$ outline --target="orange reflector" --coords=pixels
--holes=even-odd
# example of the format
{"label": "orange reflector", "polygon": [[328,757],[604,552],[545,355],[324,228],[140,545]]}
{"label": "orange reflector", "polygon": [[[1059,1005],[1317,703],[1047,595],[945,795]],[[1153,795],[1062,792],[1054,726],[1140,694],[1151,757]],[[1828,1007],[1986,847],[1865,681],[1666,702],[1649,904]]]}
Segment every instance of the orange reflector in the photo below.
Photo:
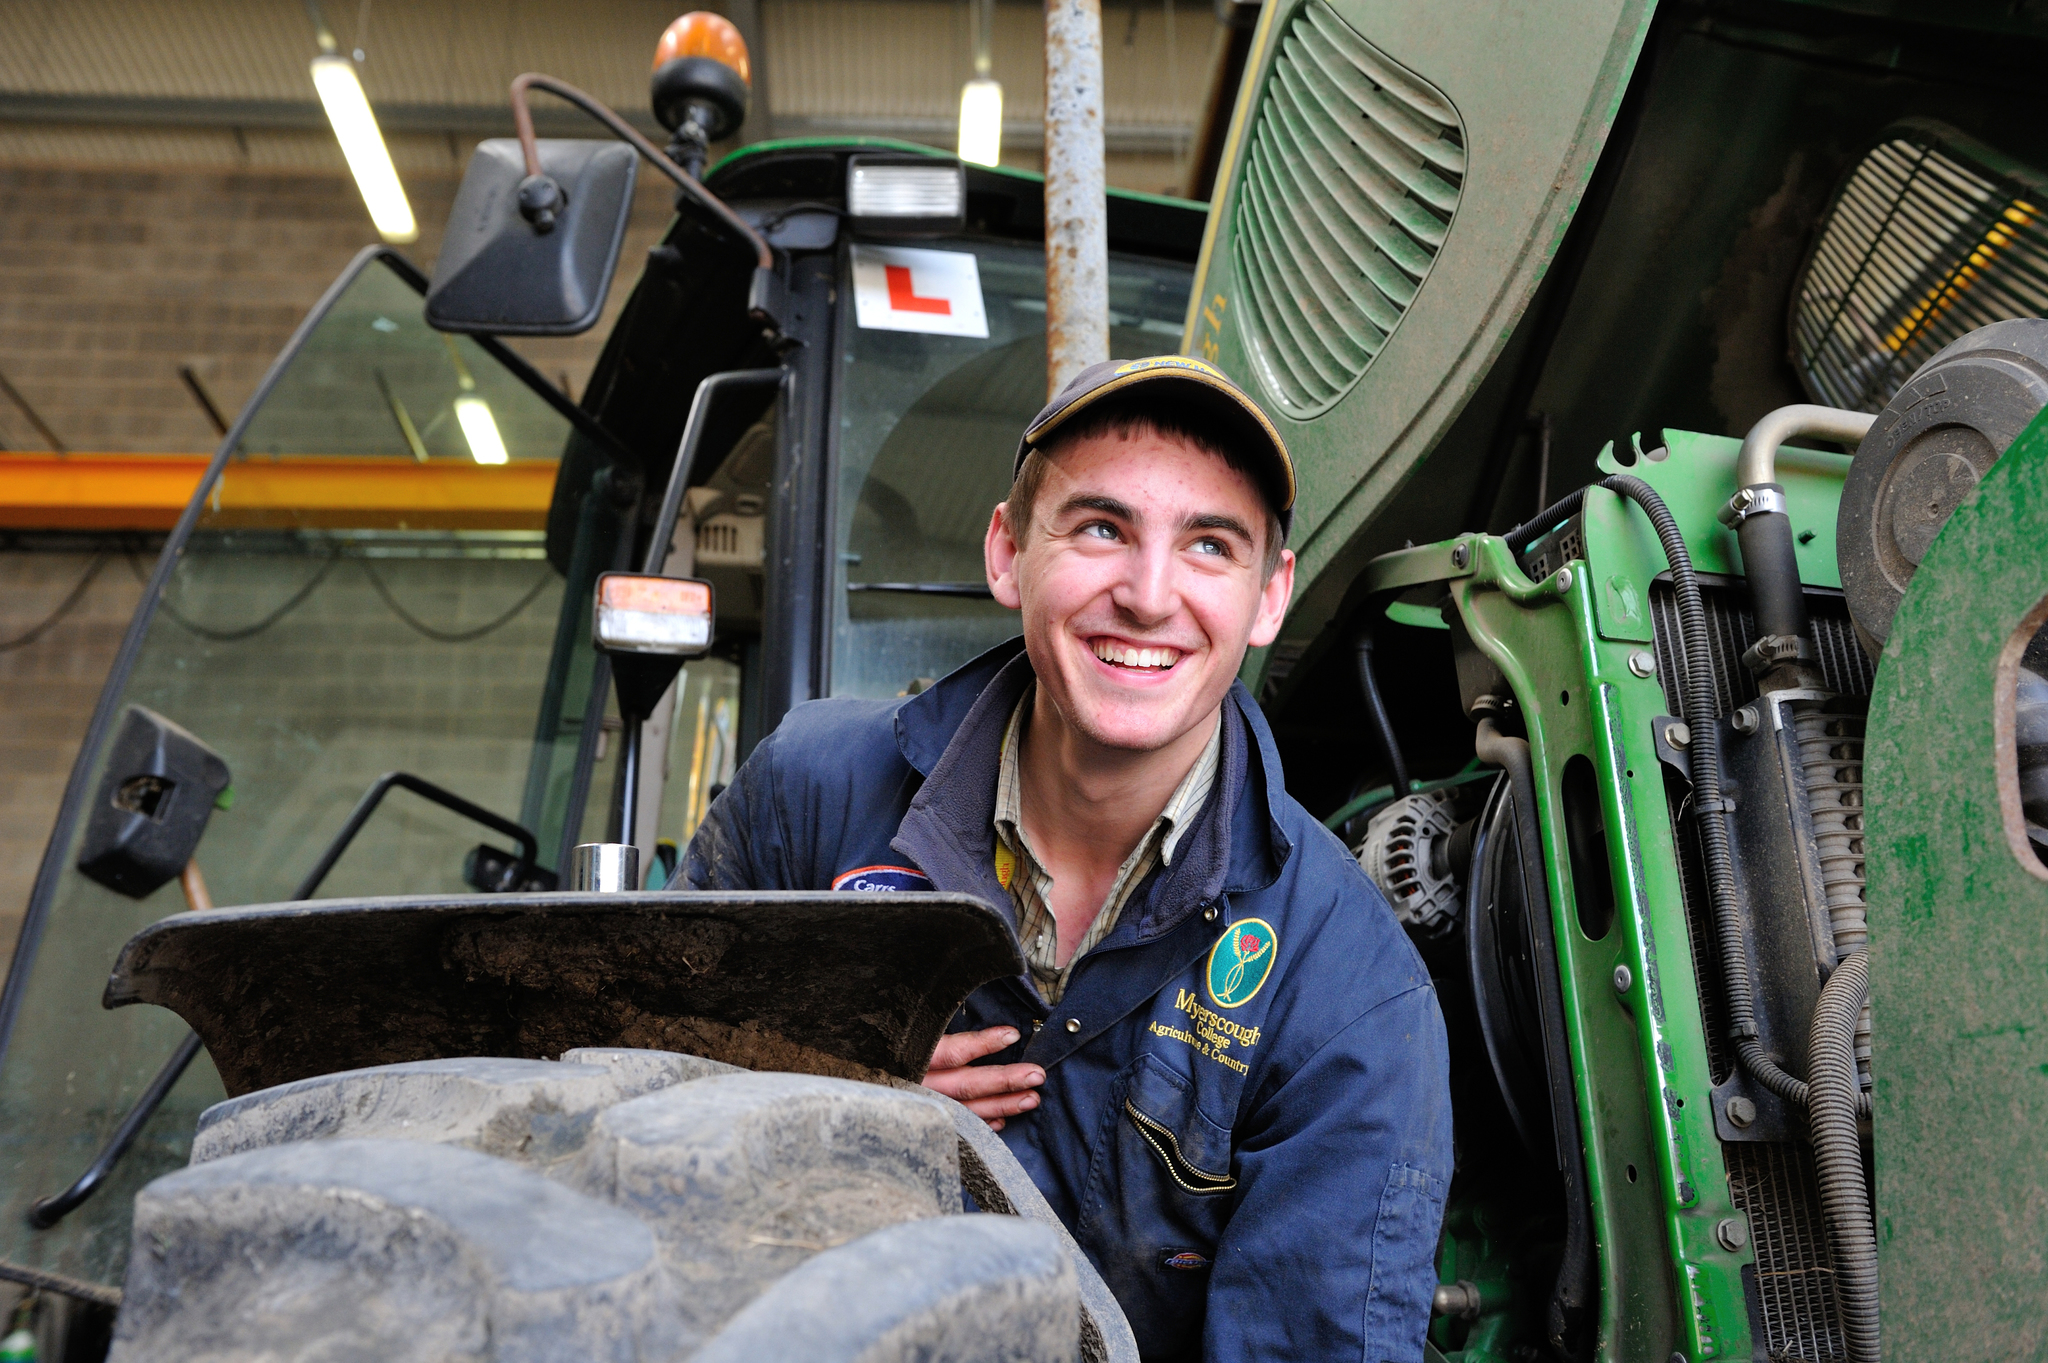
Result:
{"label": "orange reflector", "polygon": [[712,636],[713,596],[709,583],[698,580],[623,573],[607,573],[599,576],[593,624],[595,641],[600,649],[614,652],[696,655],[708,648]]}
{"label": "orange reflector", "polygon": [[749,57],[744,40],[736,27],[726,18],[715,13],[696,11],[681,16],[666,29],[659,40],[652,67],[658,69],[665,61],[686,57],[706,57],[719,62],[734,71],[744,83],[751,85]]}

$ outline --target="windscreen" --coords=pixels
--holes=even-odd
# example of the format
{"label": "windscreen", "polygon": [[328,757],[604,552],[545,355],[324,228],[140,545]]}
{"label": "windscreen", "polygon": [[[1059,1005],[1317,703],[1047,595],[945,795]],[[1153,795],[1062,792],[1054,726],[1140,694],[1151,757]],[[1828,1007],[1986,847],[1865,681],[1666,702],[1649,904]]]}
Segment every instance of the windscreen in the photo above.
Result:
{"label": "windscreen", "polygon": [[[544,866],[573,832],[564,815],[610,778],[577,762],[593,671],[586,619],[589,586],[570,587],[547,559],[542,538],[557,466],[575,428],[562,409],[478,342],[429,330],[416,283],[375,255],[359,264],[253,415],[183,548],[118,699],[114,724],[139,705],[183,728],[224,758],[232,778],[191,859],[217,905],[290,899],[371,785],[385,772],[406,771],[537,832]],[[35,940],[24,939],[13,1026],[0,1076],[0,1257],[104,1282],[119,1280],[135,1191],[184,1160],[197,1114],[223,1091],[202,1054],[102,1189],[52,1230],[29,1230],[24,1207],[67,1186],[86,1166],[187,1030],[177,1016],[152,1006],[103,1011],[99,999],[117,950],[137,929],[189,906],[178,879],[137,900],[93,881],[75,868],[89,817],[80,817]],[[389,794],[317,890],[320,895],[462,892],[474,888],[470,853],[482,843],[511,854],[513,841],[402,789]],[[108,759],[104,744],[83,777],[90,815]],[[602,543],[575,556],[595,569],[612,565]]]}
{"label": "windscreen", "polygon": [[[852,295],[856,306],[842,308],[838,419],[837,545],[839,553],[829,691],[833,695],[892,697],[914,690],[1018,632],[1017,617],[988,598],[981,547],[992,510],[1007,495],[1019,436],[1046,401],[1045,270],[1040,248],[965,239],[913,249],[852,245],[841,296]],[[1110,260],[1111,354],[1119,359],[1174,352],[1178,346],[1193,271],[1175,263],[1113,255]]]}

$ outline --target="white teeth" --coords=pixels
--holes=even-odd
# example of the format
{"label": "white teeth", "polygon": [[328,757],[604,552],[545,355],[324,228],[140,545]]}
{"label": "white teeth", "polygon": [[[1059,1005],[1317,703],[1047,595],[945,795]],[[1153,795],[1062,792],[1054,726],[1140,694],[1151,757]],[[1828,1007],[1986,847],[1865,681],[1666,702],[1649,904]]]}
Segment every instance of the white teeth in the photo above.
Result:
{"label": "white teeth", "polygon": [[1126,648],[1105,641],[1095,644],[1095,651],[1098,657],[1109,663],[1135,668],[1167,668],[1177,663],[1181,653],[1171,648]]}

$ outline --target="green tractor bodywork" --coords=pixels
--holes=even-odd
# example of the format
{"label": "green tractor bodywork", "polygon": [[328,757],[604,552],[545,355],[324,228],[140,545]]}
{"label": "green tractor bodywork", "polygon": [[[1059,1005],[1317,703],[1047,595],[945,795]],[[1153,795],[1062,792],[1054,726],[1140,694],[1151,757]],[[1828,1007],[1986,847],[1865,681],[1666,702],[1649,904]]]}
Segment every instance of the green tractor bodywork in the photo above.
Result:
{"label": "green tractor bodywork", "polygon": [[[1620,472],[1649,482],[1675,517],[1709,608],[1723,752],[1746,742],[1728,718],[1759,695],[1739,655],[1754,637],[1742,549],[1718,516],[1737,489],[1738,438],[1766,413],[1801,401],[1874,412],[1936,351],[1975,326],[2048,313],[2031,226],[2048,156],[2030,73],[2048,51],[2039,22],[1957,9],[1762,2],[1531,8],[1273,0],[1262,11],[1221,172],[1183,345],[1249,385],[1275,414],[1299,465],[1296,602],[1279,640],[1244,669],[1272,719],[1293,791],[1374,864],[1429,849],[1427,821],[1374,825],[1400,791],[1358,675],[1375,673],[1417,792],[1457,792],[1435,848],[1470,867],[1445,918],[1410,922],[1446,1005],[1460,1146],[1443,1236],[1432,1347],[1451,1359],[1836,1360],[1849,1350],[1806,1118],[1737,1063],[1691,796],[1671,567],[1643,509],[1597,486],[1564,525],[1519,524],[1572,489]],[[2038,912],[2048,873],[2029,846],[2015,766],[2013,679],[2048,594],[2038,485],[2048,445],[2037,420],[1933,540],[1877,662],[1859,646],[1838,561],[1837,522],[1853,450],[1783,448],[1776,461],[1822,684],[1777,703],[1789,748],[1854,773],[1856,873],[1868,848],[1877,1236],[1887,1358],[2043,1357],[2041,1104],[2048,1099],[2048,950]],[[1521,892],[1500,891],[1517,862],[1481,836],[1513,825],[1498,791],[1479,804],[1472,721],[1488,713],[1528,744],[1542,857]],[[1782,1061],[1802,1074],[1816,978],[1759,1002],[1780,1015]],[[1528,914],[1529,940],[1484,946],[1511,964],[1482,979],[1472,923],[1494,902]],[[1738,831],[1778,818],[1754,764],[1725,786]],[[1576,1213],[1591,1241],[1591,1290],[1570,1287]],[[1973,208],[1944,218],[1926,175]],[[1547,1095],[1565,1138],[1529,1110]],[[1402,864],[1418,900],[1438,883]],[[1544,1055],[1547,1008],[1565,1050]]]}

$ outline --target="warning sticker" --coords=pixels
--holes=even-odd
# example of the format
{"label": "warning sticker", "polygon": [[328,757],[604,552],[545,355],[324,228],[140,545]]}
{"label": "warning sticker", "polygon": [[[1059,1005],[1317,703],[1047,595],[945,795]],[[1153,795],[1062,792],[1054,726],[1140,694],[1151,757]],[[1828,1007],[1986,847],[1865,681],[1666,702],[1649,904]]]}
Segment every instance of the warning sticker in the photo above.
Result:
{"label": "warning sticker", "polygon": [[989,334],[975,255],[971,253],[855,244],[852,249],[857,324],[862,328],[986,338]]}

